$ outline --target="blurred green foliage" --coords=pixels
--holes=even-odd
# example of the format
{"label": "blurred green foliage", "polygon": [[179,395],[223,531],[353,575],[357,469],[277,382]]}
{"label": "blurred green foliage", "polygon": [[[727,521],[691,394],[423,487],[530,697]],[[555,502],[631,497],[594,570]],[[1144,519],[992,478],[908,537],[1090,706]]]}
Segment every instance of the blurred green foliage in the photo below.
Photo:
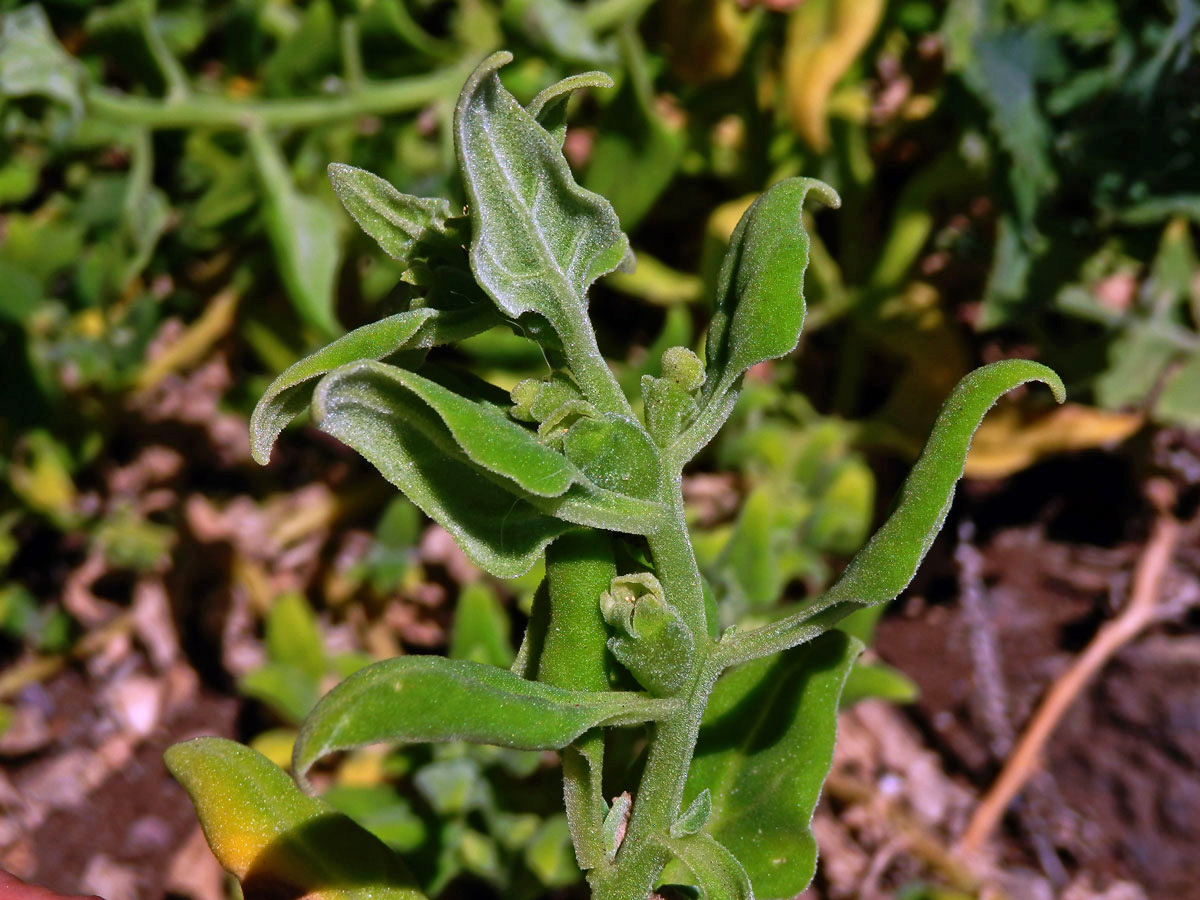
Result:
{"label": "blurred green foliage", "polygon": [[[105,474],[143,442],[176,445],[187,459],[177,487],[256,501],[333,477],[304,461],[311,436],[288,436],[276,467],[253,476],[249,458],[164,426],[161,396],[196,390],[183,377],[214,357],[228,369],[213,408],[243,419],[271,376],[343,331],[407,308],[417,292],[406,273],[351,224],[325,177],[331,160],[375,171],[406,193],[455,196],[451,106],[466,75],[485,54],[503,46],[516,54],[503,79],[523,103],[557,79],[589,67],[612,73],[617,90],[587,93],[571,107],[565,149],[584,186],[610,197],[640,261],[636,273],[613,275],[599,286],[592,312],[607,356],[627,359],[616,374],[630,395],[666,346],[696,344],[729,231],[756,194],[786,175],[819,176],[841,192],[844,212],[813,228],[804,361],[767,364],[749,374],[743,405],[696,470],[733,472],[710,509],[695,501],[692,525],[702,569],[729,622],[779,618],[825,584],[862,541],[892,485],[876,485],[868,453],[912,455],[947,390],[983,355],[1035,355],[1065,374],[1072,396],[1099,408],[1141,411],[1158,424],[1200,428],[1200,274],[1194,241],[1200,218],[1200,5],[1192,0],[806,0],[802,3],[719,0],[221,0],[49,0],[42,4],[0,0],[0,618],[5,654],[63,652],[82,631],[59,603],[64,578],[83,555],[96,554],[124,578],[166,572],[189,535],[178,505],[158,514],[110,489]],[[400,752],[366,784],[338,786],[327,797],[395,847],[441,847],[420,881],[437,889],[467,871],[509,896],[533,896],[575,875],[542,761],[525,753],[458,749]],[[357,604],[373,622],[386,601],[439,574],[417,551],[426,522],[405,500],[386,506],[375,476],[359,468],[337,484],[352,500],[335,516],[367,521],[370,546],[347,568],[307,586],[323,617],[343,623]],[[287,593],[265,603],[267,662],[239,682],[281,726],[296,723],[323,689],[363,660],[324,653],[310,605]],[[509,646],[508,616],[527,616],[538,573],[517,584],[460,587],[452,655],[492,660]],[[536,346],[504,329],[469,338],[459,351],[506,390],[541,364]],[[847,694],[910,697],[901,675],[859,665]]]}

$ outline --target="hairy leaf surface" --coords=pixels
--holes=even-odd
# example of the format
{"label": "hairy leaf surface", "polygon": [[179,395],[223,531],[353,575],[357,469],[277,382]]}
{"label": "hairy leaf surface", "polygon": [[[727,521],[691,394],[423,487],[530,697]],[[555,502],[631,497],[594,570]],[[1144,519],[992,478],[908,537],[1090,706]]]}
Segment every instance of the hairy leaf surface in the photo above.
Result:
{"label": "hairy leaf surface", "polygon": [[508,670],[484,664],[427,656],[406,656],[380,662],[359,671],[330,692],[307,719],[295,745],[293,764],[298,777],[302,778],[316,760],[328,753],[380,742],[406,743],[457,740],[530,750],[562,748],[593,726],[653,721],[672,707],[637,693],[573,691],[519,677]]}
{"label": "hairy leaf surface", "polygon": [[384,179],[367,171],[343,164],[333,163],[327,168],[330,180],[339,199],[364,232],[374,238],[388,255],[403,262],[408,261],[415,245],[433,235],[444,235],[452,212],[449,202],[441,198],[424,198],[402,193]]}
{"label": "hairy leaf surface", "polygon": [[742,862],[759,898],[790,898],[805,890],[815,871],[817,848],[809,825],[831,763],[840,693],[862,645],[843,633],[835,631],[774,658],[758,660],[730,670],[718,681],[707,706],[685,792],[685,804],[708,790],[713,805],[706,829]]}
{"label": "hairy leaf surface", "polygon": [[577,185],[556,141],[501,84],[496,71],[511,59],[511,53],[497,53],[485,60],[466,83],[455,111],[456,145],[474,228],[470,262],[480,284],[507,315],[515,318],[526,312],[538,312],[560,329],[586,314],[586,289],[599,277],[620,266],[629,245],[609,202]]}
{"label": "hairy leaf surface", "polygon": [[456,439],[443,420],[422,399],[387,376],[380,376],[375,363],[359,363],[331,372],[320,382],[313,400],[313,418],[318,427],[355,449],[428,515],[444,526],[478,565],[499,577],[514,577],[530,569],[548,543],[571,526],[535,509],[516,481],[503,480],[511,489],[488,475],[459,450]]}
{"label": "hairy leaf surface", "polygon": [[758,197],[742,217],[734,231],[719,274],[715,312],[709,329],[706,349],[711,389],[706,385],[706,396],[721,395],[752,365],[790,353],[797,345],[805,317],[803,287],[810,242],[801,217],[804,202],[809,192],[814,190],[827,205],[837,209],[841,200],[831,187],[811,178],[790,178],[776,184]]}
{"label": "hairy leaf surface", "polygon": [[755,894],[746,871],[735,855],[706,831],[679,837],[667,837],[661,841],[691,873],[703,900],[754,900]]}

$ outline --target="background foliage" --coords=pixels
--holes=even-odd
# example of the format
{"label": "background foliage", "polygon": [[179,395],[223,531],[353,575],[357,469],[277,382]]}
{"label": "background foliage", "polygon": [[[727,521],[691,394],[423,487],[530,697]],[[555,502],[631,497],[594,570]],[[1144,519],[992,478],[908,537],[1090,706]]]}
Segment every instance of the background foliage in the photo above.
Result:
{"label": "background foliage", "polygon": [[[1006,356],[1034,356],[1064,374],[1073,403],[1055,412],[1003,406],[981,431],[967,474],[1006,476],[1051,453],[1123,439],[1143,425],[1200,427],[1200,282],[1194,241],[1200,214],[1198,6],[1190,0],[814,0],[740,4],[729,0],[417,0],[0,3],[0,471],[0,619],[6,661],[63,658],[149,584],[166,585],[189,653],[210,682],[256,702],[240,736],[283,760],[295,726],[326,687],[373,657],[446,644],[453,657],[508,665],[539,575],[508,583],[485,578],[455,554],[411,505],[383,490],[376,474],[303,427],[286,432],[270,469],[252,465],[245,424],[254,400],[279,370],[346,330],[404,308],[423,273],[402,270],[349,222],[325,175],[330,160],[376,171],[406,193],[456,196],[450,112],[462,81],[483,55],[503,46],[516,54],[503,79],[519,100],[584,67],[611,72],[616,90],[587,92],[571,109],[565,149],[582,184],[610,197],[640,261],[636,273],[610,275],[597,288],[591,312],[628,393],[666,346],[696,343],[729,231],[758,192],[786,175],[819,176],[841,192],[843,212],[815,220],[806,337],[797,357],[754,368],[737,415],[688,477],[696,549],[727,621],[767,621],[822,587],[863,540],[951,386],[976,363]],[[431,894],[467,875],[509,896],[539,896],[576,879],[551,763],[534,753],[462,747],[351,754],[326,798],[423,867],[414,874]],[[467,340],[462,351],[507,389],[539,363],[532,343],[498,329]],[[902,675],[869,662],[851,674],[850,695],[912,696]],[[241,608],[260,650],[238,656],[208,609]],[[850,630],[868,639],[874,622],[861,618]]]}

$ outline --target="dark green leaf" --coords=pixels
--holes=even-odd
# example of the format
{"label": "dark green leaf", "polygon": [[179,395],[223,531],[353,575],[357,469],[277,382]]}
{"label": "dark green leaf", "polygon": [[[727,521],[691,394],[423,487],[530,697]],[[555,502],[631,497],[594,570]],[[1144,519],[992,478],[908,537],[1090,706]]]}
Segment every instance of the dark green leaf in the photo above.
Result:
{"label": "dark green leaf", "polygon": [[587,730],[596,726],[652,721],[673,708],[669,703],[626,692],[591,693],[572,691],[524,679],[504,669],[473,662],[410,656],[379,662],[351,676],[323,698],[304,725],[295,745],[293,764],[298,777],[303,777],[317,760],[328,753],[380,742],[431,742],[457,740],[523,749],[557,749],[565,746]]}
{"label": "dark green leaf", "polygon": [[661,476],[657,450],[645,432],[629,421],[615,416],[582,418],[568,430],[564,442],[564,451],[568,459],[577,466],[591,482],[604,489],[637,498],[649,499],[658,496]]}
{"label": "dark green leaf", "polygon": [[685,792],[686,802],[709,790],[713,809],[706,828],[742,862],[759,898],[791,898],[805,890],[815,871],[816,847],[810,828],[811,818],[832,759],[839,695],[861,645],[843,633],[833,632],[775,658],[760,660],[731,669],[720,679],[709,700]]}
{"label": "dark green leaf", "polygon": [[418,335],[428,321],[439,314],[435,309],[422,308],[395,315],[356,329],[291,366],[275,379],[255,407],[250,426],[254,459],[261,464],[268,464],[273,445],[285,426],[309,406],[317,379],[334,369],[362,359],[383,359],[411,346],[419,345]]}
{"label": "dark green leaf", "polygon": [[571,526],[538,511],[523,497],[516,482],[487,475],[458,451],[458,442],[440,417],[422,400],[388,376],[378,378],[374,363],[358,363],[332,372],[321,381],[313,398],[313,418],[318,427],[357,450],[424,512],[444,526],[477,564],[498,577],[515,577],[531,567],[547,544]]}
{"label": "dark green leaf", "polygon": [[755,895],[748,875],[736,856],[708,833],[702,832],[681,837],[668,837],[662,841],[673,855],[689,869],[694,878],[702,900],[754,900]]}

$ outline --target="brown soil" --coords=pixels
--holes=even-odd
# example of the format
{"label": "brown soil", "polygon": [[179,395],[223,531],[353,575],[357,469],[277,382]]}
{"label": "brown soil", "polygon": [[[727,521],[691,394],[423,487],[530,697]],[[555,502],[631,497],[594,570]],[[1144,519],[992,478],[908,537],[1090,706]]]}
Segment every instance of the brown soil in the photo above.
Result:
{"label": "brown soil", "polygon": [[[982,792],[996,775],[1014,730],[1018,735],[1040,696],[1125,598],[1130,572],[1148,527],[1149,511],[1134,497],[1112,496],[1106,485],[1133,481],[1111,477],[1112,459],[1082,458],[1043,467],[997,488],[968,484],[954,511],[959,522],[968,517],[977,525],[986,615],[984,642],[993,641],[1001,677],[990,681],[979,660],[981,646],[961,602],[961,573],[950,558],[954,519],[916,586],[881,624],[876,644],[879,654],[918,682],[922,695],[910,712],[948,772],[960,774]],[[1080,870],[1138,883],[1152,900],[1192,896],[1200,879],[1200,658],[1195,629],[1166,624],[1127,646],[1075,703],[1048,744],[1044,774],[1033,779],[1006,823],[1001,861],[1042,869],[1054,882]],[[1194,587],[1200,570],[1188,566],[1200,553],[1200,544],[1194,531],[1179,552],[1165,590],[1181,594]],[[1011,732],[996,735],[997,709]]]}

